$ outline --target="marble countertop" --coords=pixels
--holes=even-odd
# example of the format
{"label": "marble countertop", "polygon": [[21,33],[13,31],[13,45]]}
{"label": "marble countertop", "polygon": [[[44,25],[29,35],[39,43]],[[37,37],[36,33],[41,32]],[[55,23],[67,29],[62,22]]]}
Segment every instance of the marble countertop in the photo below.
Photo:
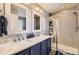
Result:
{"label": "marble countertop", "polygon": [[[26,39],[18,42],[9,42],[9,43],[5,43],[0,45],[0,55],[10,55],[10,54],[14,54],[19,52],[21,51],[28,48],[31,47],[36,44],[40,42],[41,42],[47,39],[47,38],[50,38],[51,36],[46,36],[46,35],[43,35],[38,37],[34,37],[35,38]],[[52,37],[54,37],[52,36]]]}

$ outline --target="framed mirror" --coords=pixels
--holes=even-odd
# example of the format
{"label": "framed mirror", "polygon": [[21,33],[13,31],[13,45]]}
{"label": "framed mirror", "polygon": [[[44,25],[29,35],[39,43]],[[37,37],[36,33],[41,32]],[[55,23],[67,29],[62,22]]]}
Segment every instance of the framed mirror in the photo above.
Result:
{"label": "framed mirror", "polygon": [[26,30],[26,18],[24,17],[19,16],[18,19],[18,28],[22,30]]}
{"label": "framed mirror", "polygon": [[34,30],[40,30],[40,16],[35,14],[34,15]]}

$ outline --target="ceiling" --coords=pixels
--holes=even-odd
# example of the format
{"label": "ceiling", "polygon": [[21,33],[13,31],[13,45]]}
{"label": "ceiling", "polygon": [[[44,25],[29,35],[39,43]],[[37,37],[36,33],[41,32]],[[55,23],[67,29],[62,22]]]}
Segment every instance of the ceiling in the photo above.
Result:
{"label": "ceiling", "polygon": [[35,9],[37,7],[39,7],[45,11],[45,12],[50,13],[55,13],[69,8],[75,7],[79,4],[77,3],[30,3],[26,4],[26,3],[23,5],[28,5],[30,8]]}
{"label": "ceiling", "polygon": [[38,3],[39,7],[40,6],[49,13],[53,13],[58,12],[62,10],[74,7],[78,4],[76,3]]}

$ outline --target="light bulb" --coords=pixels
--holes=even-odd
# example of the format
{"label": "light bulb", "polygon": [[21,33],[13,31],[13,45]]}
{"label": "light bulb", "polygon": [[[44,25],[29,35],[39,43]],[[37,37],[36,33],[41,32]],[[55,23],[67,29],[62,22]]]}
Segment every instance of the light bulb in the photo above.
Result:
{"label": "light bulb", "polygon": [[43,13],[43,10],[40,10],[41,13]]}
{"label": "light bulb", "polygon": [[38,7],[36,7],[35,10],[39,11],[40,8]]}

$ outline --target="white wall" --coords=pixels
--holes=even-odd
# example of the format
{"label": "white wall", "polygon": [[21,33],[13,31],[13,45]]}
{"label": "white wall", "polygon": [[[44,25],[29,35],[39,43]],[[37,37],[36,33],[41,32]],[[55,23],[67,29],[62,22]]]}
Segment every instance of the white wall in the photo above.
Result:
{"label": "white wall", "polygon": [[46,21],[46,17],[42,15],[41,18],[42,19],[41,22],[41,30],[42,34],[47,34],[46,31],[47,27],[46,29],[47,26],[46,23],[47,25]]}
{"label": "white wall", "polygon": [[0,15],[4,15],[4,4],[2,3],[0,3],[0,10],[2,10],[2,12],[0,12]]}
{"label": "white wall", "polygon": [[[11,4],[7,3],[9,4],[5,4],[5,16],[7,17],[8,21],[8,30],[9,34],[11,34],[23,32],[29,33],[34,32],[33,29],[34,24],[33,23],[32,12],[34,12],[30,9],[21,4],[13,4],[15,5],[22,8],[26,10],[26,30],[22,31],[24,30],[19,31],[21,30],[18,30],[17,25],[17,20],[18,18],[17,17],[19,16],[11,14],[11,9],[10,11]],[[41,17],[41,25],[40,23],[41,30],[40,30],[43,34],[47,34],[48,32],[48,26],[47,28],[48,25],[48,21],[47,23],[48,19],[48,16],[46,16],[47,14],[45,12],[45,15],[41,14],[40,15],[37,11],[36,13],[38,13]]]}

